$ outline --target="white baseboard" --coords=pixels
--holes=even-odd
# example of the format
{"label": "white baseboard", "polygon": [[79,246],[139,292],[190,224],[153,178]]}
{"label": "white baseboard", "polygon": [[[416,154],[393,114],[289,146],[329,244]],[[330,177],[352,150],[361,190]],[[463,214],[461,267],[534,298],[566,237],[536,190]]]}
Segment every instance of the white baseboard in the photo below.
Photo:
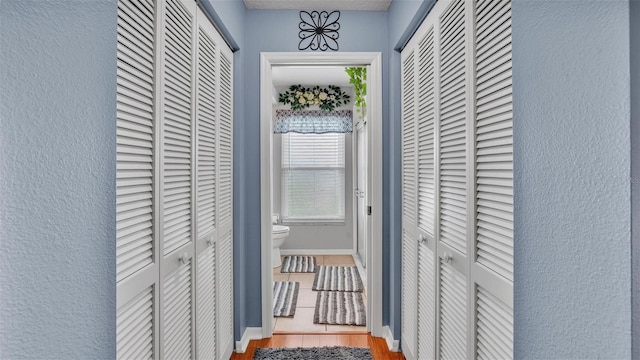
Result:
{"label": "white baseboard", "polygon": [[280,248],[281,255],[354,255],[353,249],[284,249]]}
{"label": "white baseboard", "polygon": [[249,345],[250,340],[257,340],[262,339],[262,327],[247,327],[244,332],[240,341],[236,341],[236,346],[235,353],[244,353]]}
{"label": "white baseboard", "polygon": [[397,340],[393,338],[393,334],[389,326],[384,326],[383,329],[383,337],[386,341],[389,349],[392,352],[399,352],[399,340]]}

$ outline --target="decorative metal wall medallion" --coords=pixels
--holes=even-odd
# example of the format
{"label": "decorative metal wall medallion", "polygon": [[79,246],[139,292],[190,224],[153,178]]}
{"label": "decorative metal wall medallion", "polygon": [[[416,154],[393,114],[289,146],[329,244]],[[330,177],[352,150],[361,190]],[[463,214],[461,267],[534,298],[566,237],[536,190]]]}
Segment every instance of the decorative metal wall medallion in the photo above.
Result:
{"label": "decorative metal wall medallion", "polygon": [[326,11],[313,11],[310,13],[306,11],[300,11],[299,38],[301,39],[299,45],[299,50],[304,50],[308,49],[325,51],[328,49],[335,51],[339,49],[337,40],[339,36],[338,30],[341,28],[338,22],[340,15],[340,11],[334,11],[329,13]]}

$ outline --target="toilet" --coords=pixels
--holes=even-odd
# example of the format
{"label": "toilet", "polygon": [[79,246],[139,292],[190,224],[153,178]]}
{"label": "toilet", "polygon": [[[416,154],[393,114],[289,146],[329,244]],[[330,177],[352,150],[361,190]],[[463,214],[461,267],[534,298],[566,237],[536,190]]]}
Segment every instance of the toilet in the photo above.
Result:
{"label": "toilet", "polygon": [[281,225],[274,224],[272,230],[272,247],[273,245],[272,254],[272,262],[274,268],[281,266],[280,248],[289,234],[289,227]]}

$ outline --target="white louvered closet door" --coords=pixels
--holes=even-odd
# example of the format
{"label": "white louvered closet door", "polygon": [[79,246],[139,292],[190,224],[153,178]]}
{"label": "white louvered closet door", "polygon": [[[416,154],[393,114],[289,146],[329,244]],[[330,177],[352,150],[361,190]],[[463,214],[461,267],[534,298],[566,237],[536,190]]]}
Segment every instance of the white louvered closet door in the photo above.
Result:
{"label": "white louvered closet door", "polygon": [[417,201],[418,197],[417,188],[417,162],[416,119],[417,100],[416,87],[416,51],[412,51],[402,54],[402,149],[402,284],[402,341],[401,345],[406,358],[410,360],[417,359],[417,295],[418,273],[417,269],[418,235],[417,227],[418,215]]}
{"label": "white louvered closet door", "polygon": [[435,256],[436,252],[435,229],[435,195],[436,191],[435,146],[436,129],[435,125],[437,101],[435,87],[437,72],[435,59],[434,36],[434,25],[428,25],[426,33],[420,33],[420,40],[418,44],[418,102],[417,134],[418,180],[418,228],[420,241],[418,252],[418,277],[417,332],[418,336],[417,347],[417,359],[434,359],[436,349],[435,332],[436,314],[434,294],[435,294],[436,275]]}
{"label": "white louvered closet door", "polygon": [[232,273],[232,132],[232,52],[215,28],[193,0],[118,0],[117,109],[117,352],[118,359],[229,359],[233,342]]}
{"label": "white louvered closet door", "polygon": [[228,360],[233,350],[233,221],[233,170],[232,166],[233,162],[233,55],[230,49],[224,45],[218,54],[219,58],[219,106],[218,129],[218,160],[217,183],[217,216],[219,225],[217,247],[217,270],[218,278],[216,296],[218,306],[217,311],[217,323],[218,359]]}
{"label": "white louvered closet door", "polygon": [[469,108],[469,64],[468,60],[469,48],[467,42],[469,28],[466,22],[467,3],[463,0],[456,0],[449,3],[439,17],[439,155],[438,163],[439,173],[439,231],[437,264],[439,272],[438,277],[438,349],[439,357],[443,359],[460,359],[467,358],[469,341],[467,331],[470,327],[468,307],[468,247],[470,236],[468,215],[470,208],[468,197],[470,190],[468,168],[469,160],[468,143],[469,139],[468,128],[470,123]]}
{"label": "white louvered closet door", "polygon": [[223,43],[213,26],[200,10],[197,16],[197,49],[196,94],[196,215],[196,257],[197,261],[196,276],[196,358],[203,359],[216,359],[216,275],[216,244],[217,238],[216,195],[217,153],[218,83],[219,63],[218,48]]}
{"label": "white louvered closet door", "polygon": [[475,196],[475,241],[473,249],[475,253],[470,272],[474,284],[472,289],[475,312],[475,338],[476,344],[473,355],[480,359],[509,359],[513,357],[513,168],[513,125],[511,41],[511,1],[474,1],[474,25],[475,109]]}
{"label": "white louvered closet door", "polygon": [[118,4],[117,35],[117,150],[116,210],[117,232],[116,236],[117,302],[117,358],[122,359],[150,359],[158,357],[158,323],[153,320],[158,318],[159,298],[159,239],[157,235],[157,205],[154,201],[156,196],[155,187],[158,173],[154,170],[156,162],[154,155],[158,145],[157,140],[154,136],[157,130],[154,121],[157,100],[155,90],[155,80],[157,70],[155,34],[158,15],[158,10],[154,1],[120,0]]}
{"label": "white louvered closet door", "polygon": [[160,357],[166,359],[188,359],[193,357],[195,324],[194,317],[194,238],[194,201],[195,189],[194,168],[195,160],[192,155],[194,144],[194,120],[195,116],[194,85],[195,52],[194,37],[196,18],[196,5],[193,1],[179,0],[165,0],[164,16],[163,71],[161,119],[162,149],[161,154],[161,230],[162,246],[161,279],[162,283],[161,312],[162,339]]}
{"label": "white louvered closet door", "polygon": [[[406,139],[411,139],[410,131],[416,132],[417,188],[403,176],[403,312],[402,349],[408,359],[418,358],[463,359],[509,359],[513,357],[513,163],[511,57],[511,2],[506,0],[442,0],[437,3],[402,53],[403,101],[403,170],[410,164]],[[417,194],[417,224],[420,241],[416,265],[406,233],[413,215],[404,206],[413,204],[407,194]],[[407,287],[415,281],[413,268],[417,268],[417,324],[411,323],[413,294]],[[408,123],[406,114],[416,114],[416,124]],[[415,82],[403,81],[410,76]]]}

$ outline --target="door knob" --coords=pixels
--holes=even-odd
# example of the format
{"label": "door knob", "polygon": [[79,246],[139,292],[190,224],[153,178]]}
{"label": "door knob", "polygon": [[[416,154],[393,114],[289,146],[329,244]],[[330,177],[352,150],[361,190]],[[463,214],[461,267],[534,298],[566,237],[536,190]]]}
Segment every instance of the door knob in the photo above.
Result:
{"label": "door knob", "polygon": [[427,240],[427,238],[422,234],[420,234],[419,237],[419,244],[426,244]]}
{"label": "door knob", "polygon": [[443,261],[448,264],[450,264],[452,260],[453,259],[451,254],[447,253],[445,253],[443,257]]}
{"label": "door knob", "polygon": [[186,264],[188,257],[188,256],[187,252],[184,252],[184,253],[180,255],[178,259],[180,264]]}

